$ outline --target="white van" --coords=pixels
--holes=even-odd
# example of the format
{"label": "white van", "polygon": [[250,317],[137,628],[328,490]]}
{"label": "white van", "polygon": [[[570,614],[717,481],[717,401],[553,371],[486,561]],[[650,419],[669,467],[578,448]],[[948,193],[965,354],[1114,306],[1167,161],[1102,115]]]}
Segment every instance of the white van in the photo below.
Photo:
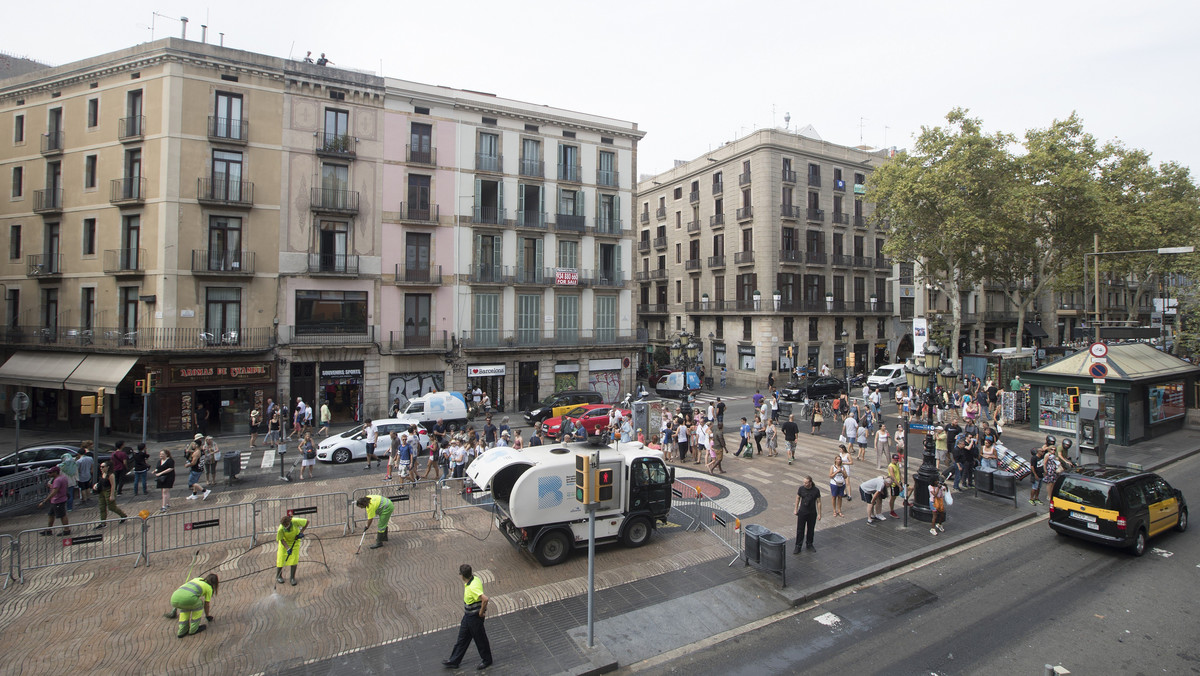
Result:
{"label": "white van", "polygon": [[400,421],[415,424],[419,424],[429,427],[441,419],[448,425],[464,426],[468,418],[467,408],[464,395],[459,392],[433,392],[411,399],[408,403],[395,418]]}
{"label": "white van", "polygon": [[905,374],[905,364],[888,364],[877,368],[867,379],[867,384],[870,390],[881,390],[885,392],[897,387],[902,387],[907,385]]}

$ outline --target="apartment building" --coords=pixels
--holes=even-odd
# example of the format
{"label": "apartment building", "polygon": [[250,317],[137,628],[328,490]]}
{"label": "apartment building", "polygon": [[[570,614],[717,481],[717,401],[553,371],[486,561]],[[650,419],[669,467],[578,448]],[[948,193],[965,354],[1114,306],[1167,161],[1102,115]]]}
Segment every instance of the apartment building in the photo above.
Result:
{"label": "apartment building", "polygon": [[866,180],[873,168],[886,159],[886,153],[837,145],[820,140],[811,129],[800,133],[764,128],[638,184],[637,321],[648,332],[653,352],[661,362],[667,346],[683,331],[695,337],[702,347],[701,361],[709,374],[718,374],[724,365],[729,383],[744,386],[763,386],[772,370],[785,380],[797,361],[814,369],[826,363],[836,370],[847,369],[847,354],[854,353],[854,371],[867,371],[892,359],[901,332],[894,305],[895,281],[892,262],[882,255],[885,234],[870,221],[871,205],[864,201]]}
{"label": "apartment building", "polygon": [[634,236],[630,217],[637,142],[644,134],[633,123],[482,94],[388,78],[385,119],[383,226],[384,251],[381,326],[390,399],[411,397],[433,388],[486,391],[497,410],[515,413],[556,390],[582,388],[603,391],[609,401],[630,388],[644,340],[633,327],[633,297],[629,282]]}

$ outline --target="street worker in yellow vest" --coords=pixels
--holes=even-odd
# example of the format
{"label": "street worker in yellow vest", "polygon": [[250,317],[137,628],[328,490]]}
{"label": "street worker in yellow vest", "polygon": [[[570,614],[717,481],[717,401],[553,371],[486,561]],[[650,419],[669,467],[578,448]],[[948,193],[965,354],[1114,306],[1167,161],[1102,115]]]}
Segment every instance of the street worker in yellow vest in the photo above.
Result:
{"label": "street worker in yellow vest", "polygon": [[379,519],[376,541],[370,548],[374,549],[382,547],[384,542],[388,541],[388,533],[387,528],[388,522],[394,511],[394,506],[392,501],[380,495],[371,495],[358,498],[356,502],[357,506],[365,509],[368,520],[364,527],[364,532],[370,528],[371,522],[378,513]]}
{"label": "street worker in yellow vest", "polygon": [[304,531],[309,523],[307,519],[288,515],[283,517],[277,530],[276,540],[278,544],[277,559],[277,571],[276,584],[283,584],[282,571],[284,566],[290,566],[290,585],[297,586],[295,576],[298,563],[299,553],[297,546],[299,540],[305,537]]}
{"label": "street worker in yellow vest", "polygon": [[211,599],[217,592],[219,584],[218,576],[213,572],[202,577],[198,577],[186,582],[172,594],[170,600],[172,607],[178,610],[178,625],[177,634],[178,638],[204,631],[207,625],[201,624],[202,616],[210,622],[214,620],[211,614]]}

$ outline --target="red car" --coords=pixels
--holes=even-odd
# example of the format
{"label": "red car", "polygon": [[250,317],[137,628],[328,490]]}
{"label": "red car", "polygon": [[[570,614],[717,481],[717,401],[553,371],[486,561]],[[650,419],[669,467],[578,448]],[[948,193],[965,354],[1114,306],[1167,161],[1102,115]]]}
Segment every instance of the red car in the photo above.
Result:
{"label": "red car", "polygon": [[[596,435],[598,431],[609,424],[609,416],[612,406],[607,404],[590,404],[577,407],[568,412],[564,416],[548,418],[544,423],[550,436],[558,437],[561,431],[562,419],[567,417],[571,418],[577,423],[581,422],[590,436]],[[631,414],[630,410],[618,409],[624,418],[629,418]]]}

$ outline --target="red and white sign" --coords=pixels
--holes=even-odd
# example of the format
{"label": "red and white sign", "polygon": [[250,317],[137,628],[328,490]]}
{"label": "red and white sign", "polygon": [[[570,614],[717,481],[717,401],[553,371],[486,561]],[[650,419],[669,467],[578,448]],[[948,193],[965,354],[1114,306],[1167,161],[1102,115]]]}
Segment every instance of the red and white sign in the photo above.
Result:
{"label": "red and white sign", "polygon": [[577,286],[579,282],[579,274],[577,269],[559,268],[555,268],[555,285],[568,285]]}
{"label": "red and white sign", "polygon": [[1108,350],[1106,344],[1098,342],[1090,344],[1089,351],[1092,357],[1099,359],[1106,357]]}
{"label": "red and white sign", "polygon": [[499,365],[473,366],[468,366],[468,377],[505,376],[505,366],[501,364]]}

